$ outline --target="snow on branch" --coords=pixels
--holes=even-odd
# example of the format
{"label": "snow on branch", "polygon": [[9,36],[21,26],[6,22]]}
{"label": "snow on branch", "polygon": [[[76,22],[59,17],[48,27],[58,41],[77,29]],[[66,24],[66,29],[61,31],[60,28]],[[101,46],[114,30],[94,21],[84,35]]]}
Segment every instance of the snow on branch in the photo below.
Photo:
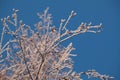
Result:
{"label": "snow on branch", "polygon": [[[84,74],[88,76],[89,77],[96,77],[102,80],[110,80],[114,78],[109,76],[99,74],[99,73],[93,70],[90,70],[86,72],[83,72],[77,73],[73,71],[73,66],[74,64],[72,60],[71,56],[77,56],[70,51],[76,50],[75,49],[72,43],[71,43],[66,47],[62,45],[62,43],[77,35],[89,32],[94,33],[101,32],[102,28],[102,24],[96,25],[95,26],[91,24],[92,23],[87,24],[83,22],[79,25],[77,29],[73,30],[69,30],[68,26],[67,26],[71,18],[77,14],[73,10],[65,21],[65,19],[61,19],[61,22],[59,28],[56,27],[52,25],[51,14],[48,14],[48,9],[50,8],[48,8],[41,14],[42,13],[37,13],[38,16],[40,20],[39,22],[35,24],[34,28],[27,25],[21,20],[18,19],[18,11],[20,10],[13,9],[13,13],[12,16],[9,16],[5,18],[1,19],[3,26],[1,33],[0,40],[0,80],[82,80],[82,74]],[[6,39],[6,35],[8,38],[10,39]]]}

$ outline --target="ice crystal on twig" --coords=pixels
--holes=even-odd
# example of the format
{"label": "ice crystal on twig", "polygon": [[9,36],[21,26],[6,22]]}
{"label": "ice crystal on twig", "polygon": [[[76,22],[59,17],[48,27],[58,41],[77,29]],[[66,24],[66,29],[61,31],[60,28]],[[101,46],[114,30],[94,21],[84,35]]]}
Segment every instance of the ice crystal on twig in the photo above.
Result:
{"label": "ice crystal on twig", "polygon": [[[60,27],[57,30],[57,27],[53,26],[52,25],[51,14],[48,14],[48,7],[44,12],[43,14],[37,13],[37,14],[40,19],[40,21],[36,24],[34,30],[33,28],[25,24],[22,20],[18,20],[17,15],[18,10],[13,9],[13,13],[11,18],[11,15],[6,18],[1,19],[3,26],[0,39],[0,80],[82,80],[81,75],[84,74],[89,76],[87,77],[96,77],[101,79],[102,80],[108,80],[113,78],[105,75],[102,75],[95,71],[91,70],[84,72],[79,73],[73,72],[73,62],[71,58],[71,56],[76,56],[75,54],[71,54],[71,51],[75,49],[74,47],[73,49],[73,45],[71,42],[67,47],[63,46],[62,47],[62,42],[63,42],[79,34],[88,32],[95,33],[100,32],[102,29],[102,24],[97,25],[93,26],[91,23],[87,24],[83,22],[80,24],[76,30],[69,30],[68,26],[67,25],[72,17],[76,15],[77,14],[73,11],[72,10],[68,18],[69,19],[61,19]],[[10,40],[4,40],[7,39],[3,36],[8,36]]]}

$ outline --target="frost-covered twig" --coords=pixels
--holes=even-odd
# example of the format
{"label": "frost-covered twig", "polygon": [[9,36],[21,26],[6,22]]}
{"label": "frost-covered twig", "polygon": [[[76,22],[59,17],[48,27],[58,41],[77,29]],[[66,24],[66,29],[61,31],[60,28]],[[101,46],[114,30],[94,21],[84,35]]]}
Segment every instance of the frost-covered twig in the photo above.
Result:
{"label": "frost-covered twig", "polygon": [[106,75],[102,75],[95,70],[89,70],[85,72],[81,72],[80,75],[87,75],[89,77],[87,78],[92,78],[92,77],[96,78],[100,78],[102,80],[113,80],[114,77],[111,77]]}

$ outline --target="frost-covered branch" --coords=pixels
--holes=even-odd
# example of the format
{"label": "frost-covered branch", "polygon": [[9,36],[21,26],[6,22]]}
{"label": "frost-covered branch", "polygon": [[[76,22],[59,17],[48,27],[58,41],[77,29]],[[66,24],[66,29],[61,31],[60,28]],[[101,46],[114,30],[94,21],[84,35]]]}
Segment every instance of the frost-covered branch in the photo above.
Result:
{"label": "frost-covered branch", "polygon": [[[95,71],[91,70],[90,70],[86,72],[75,73],[72,69],[73,69],[73,62],[71,56],[77,56],[74,54],[72,54],[73,49],[74,50],[72,42],[66,47],[62,45],[62,43],[77,35],[89,32],[92,33],[96,33],[101,31],[102,29],[102,24],[96,25],[95,26],[91,24],[92,23],[87,24],[83,22],[74,30],[69,30],[68,25],[71,18],[77,14],[73,10],[65,21],[65,19],[61,19],[61,23],[58,29],[57,27],[52,25],[51,14],[48,14],[48,9],[50,8],[48,8],[43,12],[45,13],[37,13],[38,16],[40,20],[38,23],[36,23],[34,28],[27,25],[21,20],[18,19],[18,10],[13,9],[13,13],[12,16],[9,16],[5,18],[1,19],[3,26],[1,33],[0,40],[0,80],[49,80],[81,80],[82,78],[82,74],[88,75],[88,76],[92,77],[96,77],[102,80],[108,80],[112,79],[112,77],[104,75],[102,75]],[[6,35],[8,38],[10,39],[6,39]]]}

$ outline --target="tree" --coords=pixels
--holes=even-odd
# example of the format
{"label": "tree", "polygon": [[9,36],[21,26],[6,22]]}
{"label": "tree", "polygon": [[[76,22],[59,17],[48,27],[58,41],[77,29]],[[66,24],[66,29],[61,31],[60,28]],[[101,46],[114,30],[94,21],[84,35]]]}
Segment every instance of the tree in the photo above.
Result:
{"label": "tree", "polygon": [[[67,47],[66,47],[62,45],[62,41],[63,42],[77,35],[89,32],[94,33],[100,32],[102,28],[102,24],[101,24],[94,26],[93,27],[91,23],[87,24],[85,23],[81,23],[79,27],[75,30],[70,30],[66,27],[69,21],[72,17],[76,15],[77,14],[73,11],[72,10],[67,20],[63,19],[61,19],[60,27],[58,29],[54,26],[52,26],[51,14],[48,14],[48,8],[44,11],[43,15],[39,13],[37,14],[40,19],[40,20],[33,28],[23,23],[23,21],[17,19],[17,14],[18,10],[13,9],[12,20],[10,16],[6,18],[1,19],[3,26],[1,34],[0,49],[0,80],[82,80],[81,76],[85,74],[89,77],[94,77],[99,78],[102,80],[108,80],[114,78],[109,76],[100,74],[94,70],[89,70],[85,72],[83,72],[77,73],[72,70],[73,68],[73,62],[71,56],[76,56],[75,54],[71,54],[71,51],[75,49],[75,47],[74,49],[71,42]],[[9,39],[4,38],[9,36]]]}

